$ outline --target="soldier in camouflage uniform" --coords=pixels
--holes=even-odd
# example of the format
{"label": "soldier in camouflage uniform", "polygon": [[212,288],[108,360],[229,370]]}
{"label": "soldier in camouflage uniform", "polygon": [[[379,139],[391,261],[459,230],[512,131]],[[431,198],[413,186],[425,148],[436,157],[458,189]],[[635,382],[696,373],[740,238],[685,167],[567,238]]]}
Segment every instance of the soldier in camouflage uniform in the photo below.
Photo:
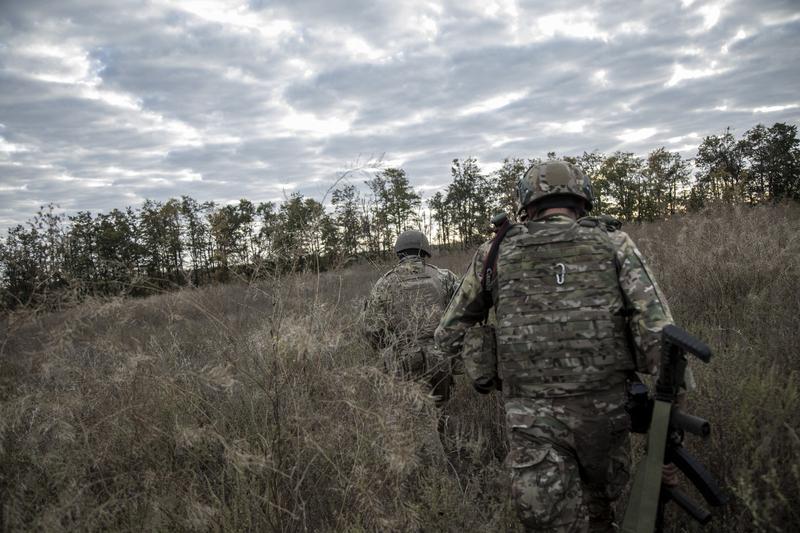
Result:
{"label": "soldier in camouflage uniform", "polygon": [[[511,468],[512,493],[519,517],[527,531],[614,531],[612,505],[629,479],[629,417],[625,410],[627,378],[635,371],[656,373],[662,328],[673,321],[667,303],[634,243],[611,217],[583,217],[592,208],[593,196],[589,180],[579,168],[564,161],[550,161],[530,168],[519,182],[518,199],[527,221],[510,226],[499,246],[498,255],[483,284],[484,263],[491,241],[480,247],[434,334],[441,350],[459,354],[465,337],[483,345],[496,345],[496,350],[464,350],[464,365],[479,393],[501,388],[504,400],[510,451],[505,463]],[[474,325],[485,320],[493,306],[497,323],[493,329]],[[487,329],[495,336],[486,340]]]}
{"label": "soldier in camouflage uniform", "polygon": [[439,268],[426,262],[426,258],[431,256],[430,244],[424,234],[415,230],[408,230],[399,235],[395,244],[395,251],[399,259],[398,264],[375,283],[365,304],[364,321],[365,332],[375,348],[380,350],[386,370],[405,378],[420,379],[428,384],[439,405],[448,399],[452,381],[452,374],[449,358],[435,347],[433,337],[435,329],[458,283],[457,277],[448,270]]}

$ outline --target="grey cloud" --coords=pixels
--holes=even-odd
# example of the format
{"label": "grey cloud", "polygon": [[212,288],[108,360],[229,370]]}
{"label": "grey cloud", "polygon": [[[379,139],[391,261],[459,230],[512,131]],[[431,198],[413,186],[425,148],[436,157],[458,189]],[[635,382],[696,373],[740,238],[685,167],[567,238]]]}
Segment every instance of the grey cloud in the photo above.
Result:
{"label": "grey cloud", "polygon": [[[155,3],[30,1],[4,4],[0,17],[0,138],[21,150],[0,153],[0,228],[29,217],[38,205],[56,200],[67,210],[107,210],[150,198],[161,199],[188,194],[200,200],[275,199],[294,191],[321,196],[349,161],[386,152],[387,160],[401,159],[413,183],[428,188],[447,183],[452,158],[474,156],[486,164],[509,156],[532,157],[551,151],[575,154],[594,149],[648,151],[694,131],[702,137],[732,125],[739,133],[759,122],[799,122],[800,108],[753,114],[753,108],[798,104],[800,22],[782,23],[799,12],[794,0],[743,1],[723,5],[717,24],[704,31],[701,1],[685,8],[678,2],[587,1],[583,5],[595,18],[583,17],[581,6],[570,6],[569,15],[606,34],[605,40],[570,27],[537,27],[542,17],[565,11],[562,2],[520,2],[516,17],[501,13],[493,19],[483,14],[484,3],[444,2],[440,12],[426,4],[319,0],[314,2],[251,2],[252,12],[267,24],[283,18],[291,21],[292,31],[266,38],[255,29],[237,28]],[[69,68],[58,59],[20,53],[22,47],[36,42],[62,45],[86,52],[90,69],[81,85],[32,79],[30,74]],[[90,90],[109,92],[112,98],[129,98],[138,109],[85,97]],[[715,70],[713,75],[685,79],[666,87],[678,66],[688,71]],[[515,96],[506,105],[481,112],[475,106],[509,93]],[[646,140],[623,142],[622,133],[646,128],[657,131]],[[374,46],[386,52],[384,57],[346,50],[351,37],[356,46]],[[435,33],[419,27],[430,22],[436,25]],[[606,86],[594,75],[605,70]],[[351,121],[348,129],[335,121]],[[734,39],[741,28],[747,36]]]}

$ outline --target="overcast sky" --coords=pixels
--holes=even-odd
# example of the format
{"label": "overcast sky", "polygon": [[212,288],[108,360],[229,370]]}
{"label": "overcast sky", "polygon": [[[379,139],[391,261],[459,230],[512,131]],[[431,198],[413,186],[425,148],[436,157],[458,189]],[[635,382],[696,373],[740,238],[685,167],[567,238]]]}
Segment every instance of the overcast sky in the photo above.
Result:
{"label": "overcast sky", "polygon": [[278,200],[294,191],[320,198],[337,174],[356,161],[383,154],[385,163],[405,167],[413,185],[426,196],[449,183],[449,161],[475,155],[485,170],[495,169],[503,158],[620,150],[644,153],[661,146],[692,156],[702,137],[731,126],[738,135],[758,123],[800,122],[800,0],[718,1],[582,1],[459,0],[455,1],[299,0],[289,2],[221,0],[114,0],[74,1],[0,0],[0,230],[30,218],[41,204],[53,202],[70,213],[80,210],[100,211],[188,194],[201,201]]}

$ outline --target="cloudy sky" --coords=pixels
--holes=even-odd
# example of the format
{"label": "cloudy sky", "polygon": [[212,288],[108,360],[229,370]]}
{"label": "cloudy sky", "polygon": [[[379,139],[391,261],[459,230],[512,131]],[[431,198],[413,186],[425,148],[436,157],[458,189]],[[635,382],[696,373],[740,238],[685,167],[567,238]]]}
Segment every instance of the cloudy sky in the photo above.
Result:
{"label": "cloudy sky", "polygon": [[171,0],[0,0],[0,229],[27,219],[44,203],[55,202],[65,211],[100,211],[188,194],[199,200],[277,200],[294,191],[320,198],[340,171],[382,153],[386,164],[405,167],[414,186],[427,196],[448,183],[450,159],[474,156],[490,171],[505,157],[621,150],[644,153],[661,145],[690,157],[703,137],[731,126],[738,135],[758,123],[800,123],[800,0],[732,0],[580,1],[467,0],[449,1],[311,0],[305,1]]}

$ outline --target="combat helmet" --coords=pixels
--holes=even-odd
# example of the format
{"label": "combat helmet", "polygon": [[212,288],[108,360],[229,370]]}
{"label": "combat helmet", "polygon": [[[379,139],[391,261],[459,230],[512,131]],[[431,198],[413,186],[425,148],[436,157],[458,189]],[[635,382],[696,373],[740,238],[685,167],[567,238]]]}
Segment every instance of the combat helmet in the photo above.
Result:
{"label": "combat helmet", "polygon": [[590,211],[593,206],[594,198],[591,183],[588,177],[580,168],[573,164],[562,160],[551,160],[540,164],[536,164],[529,168],[518,183],[518,199],[520,206],[519,211],[523,212],[528,205],[533,204],[540,205],[553,203],[558,204],[556,200],[564,198],[578,198],[585,203],[584,211]]}
{"label": "combat helmet", "polygon": [[394,250],[396,254],[400,254],[404,252],[419,251],[419,254],[423,256],[431,257],[431,249],[427,238],[422,232],[415,230],[406,230],[399,235],[395,243]]}

